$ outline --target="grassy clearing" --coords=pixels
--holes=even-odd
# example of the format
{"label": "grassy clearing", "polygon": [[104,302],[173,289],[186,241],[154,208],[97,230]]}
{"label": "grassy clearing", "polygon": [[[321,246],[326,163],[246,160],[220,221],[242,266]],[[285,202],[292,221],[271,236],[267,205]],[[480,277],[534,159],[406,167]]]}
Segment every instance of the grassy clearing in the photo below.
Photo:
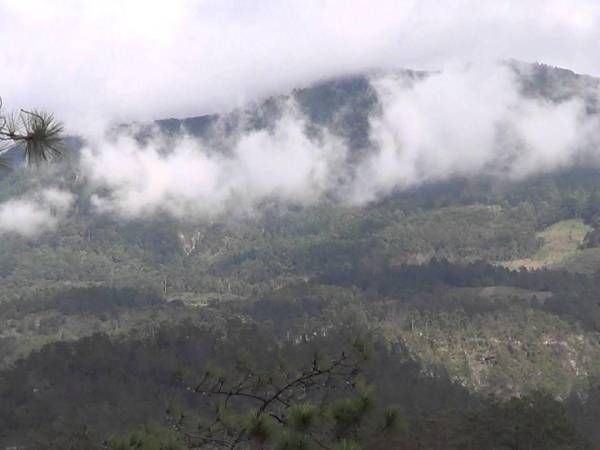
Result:
{"label": "grassy clearing", "polygon": [[501,264],[507,267],[517,269],[521,267],[525,267],[529,269],[536,269],[544,267],[563,267],[565,262],[576,259],[583,251],[578,248],[585,236],[592,228],[585,224],[579,219],[572,219],[557,222],[536,235],[544,242],[536,253],[529,258],[519,259],[506,262]]}

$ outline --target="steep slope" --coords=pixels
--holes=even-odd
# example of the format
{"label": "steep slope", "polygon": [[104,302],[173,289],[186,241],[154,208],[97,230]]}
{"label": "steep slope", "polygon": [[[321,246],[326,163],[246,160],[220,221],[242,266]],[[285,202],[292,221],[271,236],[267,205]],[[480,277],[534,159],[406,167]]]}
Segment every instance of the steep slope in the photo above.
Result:
{"label": "steep slope", "polygon": [[[403,345],[415,364],[409,371],[423,390],[447,373],[449,396],[469,390],[505,398],[542,389],[561,399],[583,397],[593,390],[600,371],[600,330],[598,229],[600,213],[600,171],[584,164],[519,180],[466,176],[415,185],[390,193],[364,205],[348,205],[332,194],[307,207],[266,197],[249,212],[184,220],[164,212],[129,219],[99,211],[80,164],[80,142],[75,142],[63,162],[26,174],[18,170],[0,180],[0,201],[53,185],[74,193],[74,203],[59,226],[43,234],[26,237],[12,235],[0,241],[0,381],[9,405],[0,418],[30,439],[38,439],[35,429],[57,411],[47,427],[71,431],[68,423],[77,422],[70,388],[94,400],[84,414],[103,423],[97,432],[122,431],[151,419],[161,420],[160,406],[146,392],[157,389],[166,397],[186,402],[177,377],[201,367],[193,358],[202,339],[186,344],[186,332],[200,324],[221,332],[242,323],[267,329],[273,345],[292,345],[328,337],[333,326],[342,320],[360,324],[384,336],[388,345]],[[375,151],[369,137],[373,119],[382,105],[368,77],[359,76],[329,81],[222,116],[216,115],[138,125],[135,134],[137,141],[151,140],[158,131],[166,135],[163,151],[169,152],[169,143],[187,132],[210,144],[211,151],[226,153],[243,130],[272,128],[290,102],[301,111],[307,134],[317,139],[327,131],[349,147],[348,167]],[[597,113],[597,80],[558,69],[511,63],[526,95],[558,103],[577,96],[585,101],[588,115]],[[128,390],[138,375],[149,377],[139,389],[129,392],[133,407],[118,397],[120,390]],[[400,75],[409,82],[429,76],[425,73],[405,72]],[[68,364],[73,354],[82,365],[81,370]],[[65,373],[78,382],[71,387],[64,383]],[[115,392],[108,392],[112,378],[119,380]],[[164,358],[174,358],[166,370],[160,368]],[[116,406],[122,416],[110,416]],[[119,417],[132,418],[121,426]],[[101,360],[105,352],[115,359]],[[129,126],[114,133],[132,131]]]}

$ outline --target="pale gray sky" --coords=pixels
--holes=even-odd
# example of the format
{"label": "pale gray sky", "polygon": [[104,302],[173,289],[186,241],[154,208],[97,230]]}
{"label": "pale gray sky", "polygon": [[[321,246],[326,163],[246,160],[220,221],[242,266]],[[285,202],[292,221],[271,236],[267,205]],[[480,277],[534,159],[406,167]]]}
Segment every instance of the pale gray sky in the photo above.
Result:
{"label": "pale gray sky", "polygon": [[600,0],[247,0],[0,0],[0,41],[3,45],[0,93],[9,107],[42,107],[53,111],[72,128],[90,127],[108,120],[125,121],[198,114],[231,108],[244,102],[335,75],[381,67],[442,68],[466,62],[481,62],[511,58],[563,66],[581,72],[600,75]]}

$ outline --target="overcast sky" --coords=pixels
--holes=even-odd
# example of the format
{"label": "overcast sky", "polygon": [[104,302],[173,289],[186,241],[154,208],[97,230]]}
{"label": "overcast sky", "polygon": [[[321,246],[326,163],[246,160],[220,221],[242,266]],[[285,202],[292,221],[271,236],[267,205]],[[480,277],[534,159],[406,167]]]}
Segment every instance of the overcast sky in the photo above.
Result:
{"label": "overcast sky", "polygon": [[441,68],[461,63],[513,58],[568,67],[576,71],[600,75],[600,2],[596,0],[338,0],[169,0],[0,0],[0,41],[2,45],[0,79],[0,93],[9,107],[42,107],[53,111],[72,128],[108,120],[125,121],[176,116],[180,117],[227,109],[249,100],[307,84],[324,77],[382,67]]}

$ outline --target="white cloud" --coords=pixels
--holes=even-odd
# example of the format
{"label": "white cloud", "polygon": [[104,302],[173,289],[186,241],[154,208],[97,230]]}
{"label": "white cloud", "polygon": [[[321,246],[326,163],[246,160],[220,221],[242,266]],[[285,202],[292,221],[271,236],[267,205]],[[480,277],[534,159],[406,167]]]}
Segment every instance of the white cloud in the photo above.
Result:
{"label": "white cloud", "polygon": [[182,117],[231,108],[252,99],[306,84],[325,77],[379,67],[444,68],[455,63],[491,61],[507,58],[544,62],[600,75],[600,60],[594,57],[600,37],[600,4],[595,0],[446,0],[253,0],[244,2],[229,0],[178,0],[166,2],[139,0],[76,1],[72,0],[0,0],[0,41],[4,43],[0,85],[7,104],[14,107],[45,107],[65,119],[72,129],[95,128],[105,120],[129,121],[175,116]]}
{"label": "white cloud", "polygon": [[597,116],[586,115],[583,100],[576,98],[559,103],[537,98],[528,98],[521,95],[513,74],[503,65],[472,65],[465,68],[452,69],[436,73],[414,84],[393,77],[385,76],[372,82],[382,103],[382,114],[372,118],[372,138],[376,149],[359,169],[349,200],[359,203],[372,200],[391,191],[427,182],[443,180],[455,176],[484,175],[518,178],[571,165],[580,157],[586,155],[589,164],[598,163],[598,155],[593,143],[600,134],[600,123]]}
{"label": "white cloud", "polygon": [[115,213],[127,218],[149,215],[159,212],[166,212],[180,218],[194,219],[200,217],[215,216],[231,210],[248,211],[265,199],[274,198],[298,204],[309,204],[320,200],[324,192],[335,187],[330,168],[344,160],[345,149],[337,139],[325,133],[319,138],[309,139],[305,133],[305,123],[294,110],[292,104],[272,130],[261,130],[239,134],[229,152],[219,152],[188,136],[183,136],[175,142],[166,142],[158,136],[143,146],[129,136],[120,136],[112,141],[104,140],[83,150],[82,168],[92,186],[105,194],[95,194],[92,199],[98,211]]}
{"label": "white cloud", "polygon": [[[163,211],[178,217],[203,217],[251,207],[270,197],[301,204],[311,204],[331,193],[348,202],[364,202],[401,188],[458,175],[485,174],[515,178],[568,165],[584,156],[596,162],[594,142],[599,142],[597,120],[587,116],[579,99],[558,104],[522,97],[510,74],[495,63],[506,58],[545,62],[600,76],[600,60],[594,57],[600,37],[600,3],[595,0],[447,0],[257,0],[242,2],[231,0],[126,1],[24,0],[0,0],[0,41],[5,42],[0,84],[6,105],[17,107],[45,107],[66,121],[72,131],[83,132],[91,143],[84,153],[82,167],[95,193],[93,200],[97,210],[134,218]],[[264,96],[283,93],[327,77],[373,69],[383,69],[384,75],[372,81],[381,101],[382,114],[371,118],[374,153],[350,170],[345,162],[346,150],[337,138],[323,131],[320,139],[306,136],[303,118],[291,108],[273,130],[251,132],[227,137],[228,151],[221,154],[207,144],[184,136],[174,143],[158,138],[143,146],[125,135],[111,141],[101,138],[108,122],[124,122],[225,111]],[[441,69],[424,80],[413,84],[389,75],[389,68]],[[43,201],[21,208],[24,217]]]}
{"label": "white cloud", "polygon": [[305,120],[290,101],[284,107],[284,113],[271,130],[243,131],[243,127],[228,132],[228,148],[216,150],[207,143],[185,136],[174,142],[156,136],[144,147],[130,137],[122,136],[112,141],[102,141],[84,150],[83,165],[84,172],[96,191],[94,202],[99,211],[116,213],[127,218],[166,212],[178,218],[193,220],[234,212],[249,211],[265,199],[277,199],[286,203],[313,204],[327,197],[354,205],[375,200],[396,190],[459,176],[482,175],[514,179],[571,165],[585,156],[588,165],[598,163],[598,147],[593,143],[600,141],[600,123],[598,117],[586,114],[583,100],[576,98],[560,102],[523,96],[514,74],[506,65],[484,64],[450,69],[416,80],[396,72],[378,76],[371,81],[381,105],[371,116],[370,140],[374,145],[374,149],[363,149],[365,157],[352,164],[348,161],[349,152],[340,139],[323,130],[312,137],[307,137]]}
{"label": "white cloud", "polygon": [[45,232],[53,230],[56,228],[62,218],[67,214],[71,207],[74,200],[73,194],[54,188],[50,188],[44,191],[17,199],[12,199],[0,204],[0,234],[3,233],[20,235],[27,238],[34,238]]}

